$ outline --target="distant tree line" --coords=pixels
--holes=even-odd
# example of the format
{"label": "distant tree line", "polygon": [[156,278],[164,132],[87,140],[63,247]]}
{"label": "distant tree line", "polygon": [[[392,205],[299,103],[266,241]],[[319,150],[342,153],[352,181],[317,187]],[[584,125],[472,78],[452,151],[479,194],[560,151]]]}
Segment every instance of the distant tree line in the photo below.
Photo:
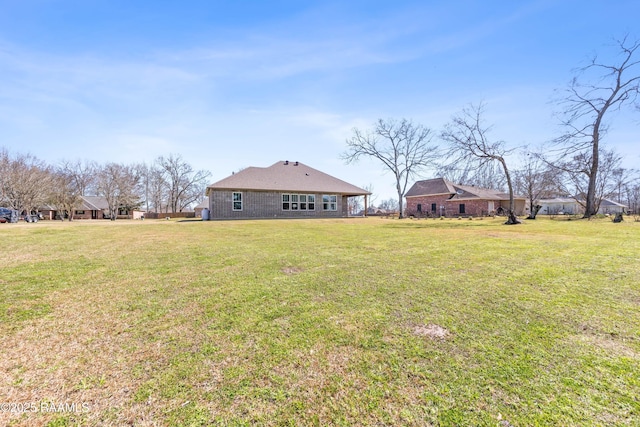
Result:
{"label": "distant tree line", "polygon": [[145,210],[149,212],[166,213],[181,212],[203,200],[206,187],[211,174],[204,170],[195,170],[180,155],[172,154],[167,157],[160,156],[153,163],[125,164],[112,162],[103,164],[91,161],[71,161],[65,160],[55,165],[49,164],[29,154],[12,153],[2,146],[0,150],[0,205],[24,212],[36,211],[47,205],[55,207],[58,211],[66,213],[69,219],[73,220],[73,214],[82,204],[81,196],[100,196],[105,198],[111,219],[115,219],[120,208]]}

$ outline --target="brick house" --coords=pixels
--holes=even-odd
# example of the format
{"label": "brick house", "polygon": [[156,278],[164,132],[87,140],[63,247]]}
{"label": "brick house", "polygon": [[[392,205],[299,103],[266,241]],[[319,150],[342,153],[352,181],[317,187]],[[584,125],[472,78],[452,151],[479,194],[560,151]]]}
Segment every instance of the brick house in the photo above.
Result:
{"label": "brick house", "polygon": [[214,219],[284,218],[335,218],[348,216],[348,197],[365,196],[365,208],[370,192],[312,168],[299,162],[280,161],[268,167],[248,167],[207,187],[206,194],[209,199],[209,218]]}
{"label": "brick house", "polygon": [[[456,184],[443,178],[436,178],[416,182],[405,195],[406,201],[406,215],[419,217],[462,216],[482,216],[502,213],[507,211],[509,207],[509,194],[494,190],[477,187]],[[524,215],[526,208],[526,197],[514,197],[516,215]]]}
{"label": "brick house", "polygon": [[[73,220],[88,219],[109,219],[109,208],[106,198],[99,196],[80,196],[81,201],[74,211],[73,216]],[[59,219],[61,215],[68,217],[67,211],[60,211],[57,207],[48,205],[41,208],[40,211],[43,215],[45,219]],[[118,211],[118,218],[132,218],[136,219],[142,216],[144,212],[131,210],[121,206]]]}

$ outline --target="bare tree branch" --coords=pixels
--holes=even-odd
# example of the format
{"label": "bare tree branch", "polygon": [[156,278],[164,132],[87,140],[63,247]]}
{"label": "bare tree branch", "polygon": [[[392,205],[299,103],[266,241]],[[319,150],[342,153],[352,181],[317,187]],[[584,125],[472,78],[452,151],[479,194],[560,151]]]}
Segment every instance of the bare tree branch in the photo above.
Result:
{"label": "bare tree branch", "polygon": [[[587,83],[582,83],[578,76],[574,77],[570,83],[565,97],[557,103],[563,110],[560,124],[567,130],[554,141],[558,148],[556,159],[547,161],[557,165],[558,169],[568,166],[580,164],[581,168],[575,171],[576,176],[584,172],[588,178],[585,196],[585,218],[589,218],[597,212],[599,203],[596,198],[598,179],[598,171],[600,164],[601,143],[607,132],[606,119],[611,111],[616,111],[633,104],[639,110],[638,97],[640,90],[640,60],[636,59],[640,46],[640,41],[630,41],[626,36],[620,40],[616,40],[616,46],[620,59],[617,64],[602,63],[596,55],[588,65],[579,70],[580,77],[586,78]],[[574,163],[566,162],[567,157],[577,159]]]}
{"label": "bare tree branch", "polygon": [[420,125],[414,125],[411,121],[404,119],[398,121],[391,119],[379,119],[375,124],[373,129],[363,132],[357,128],[353,128],[353,137],[347,140],[347,151],[340,157],[349,164],[357,161],[362,157],[371,157],[381,162],[386,170],[390,171],[394,175],[398,197],[399,215],[403,218],[403,199],[409,180],[413,178],[423,169],[432,165],[437,155],[435,147],[431,145],[433,133],[430,129]]}
{"label": "bare tree branch", "polygon": [[484,125],[482,118],[484,111],[484,104],[481,103],[477,106],[471,105],[463,110],[459,115],[453,117],[450,123],[446,125],[441,135],[442,139],[451,144],[447,156],[450,164],[459,163],[465,163],[472,169],[481,169],[491,162],[496,162],[501,166],[508,187],[509,197],[509,208],[507,224],[516,224],[520,223],[515,214],[514,194],[511,176],[505,157],[511,150],[506,149],[504,141],[491,142],[487,135],[492,128]]}

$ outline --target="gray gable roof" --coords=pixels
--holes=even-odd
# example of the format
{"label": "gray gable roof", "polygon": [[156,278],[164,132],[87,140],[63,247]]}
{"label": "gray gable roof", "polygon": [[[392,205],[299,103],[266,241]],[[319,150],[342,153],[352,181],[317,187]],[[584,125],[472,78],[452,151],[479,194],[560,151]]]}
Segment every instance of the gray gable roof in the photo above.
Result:
{"label": "gray gable roof", "polygon": [[249,167],[208,186],[207,195],[214,190],[244,190],[267,191],[323,193],[332,193],[346,195],[370,195],[370,192],[312,168],[300,162],[280,161],[266,168],[256,167]]}
{"label": "gray gable roof", "polygon": [[443,178],[437,178],[433,179],[425,180],[415,182],[413,185],[405,195],[405,197],[448,194],[455,194],[456,191],[453,186],[453,183]]}
{"label": "gray gable roof", "polygon": [[609,206],[609,207],[613,206],[618,207],[627,207],[627,205],[622,204],[609,199],[602,198],[600,206],[602,207],[606,207]]}
{"label": "gray gable roof", "polygon": [[83,203],[82,209],[89,210],[108,210],[109,208],[108,203],[105,197],[99,196],[81,196]]}
{"label": "gray gable roof", "polygon": [[207,197],[205,197],[199,204],[194,207],[194,209],[201,209],[208,208],[209,206],[209,198]]}

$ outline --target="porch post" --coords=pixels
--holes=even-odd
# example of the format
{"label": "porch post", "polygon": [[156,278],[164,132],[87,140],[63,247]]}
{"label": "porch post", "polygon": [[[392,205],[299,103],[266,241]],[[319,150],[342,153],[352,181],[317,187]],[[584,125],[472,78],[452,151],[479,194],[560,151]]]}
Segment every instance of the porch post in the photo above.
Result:
{"label": "porch post", "polygon": [[364,217],[367,217],[368,211],[368,195],[365,194],[364,197]]}

